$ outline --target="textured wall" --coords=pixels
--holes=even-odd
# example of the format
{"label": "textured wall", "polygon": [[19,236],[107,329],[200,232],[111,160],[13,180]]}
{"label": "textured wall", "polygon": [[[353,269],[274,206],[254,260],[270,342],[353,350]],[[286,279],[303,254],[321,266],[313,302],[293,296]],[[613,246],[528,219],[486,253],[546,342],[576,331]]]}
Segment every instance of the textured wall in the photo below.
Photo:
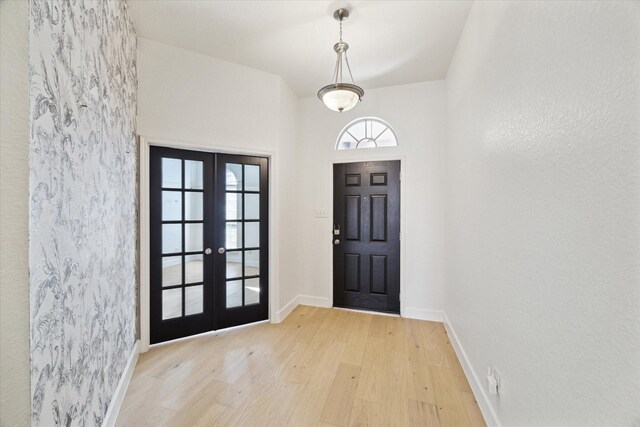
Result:
{"label": "textured wall", "polygon": [[30,233],[29,264],[30,272],[32,421],[34,425],[100,425],[103,419],[134,344],[136,299],[136,142],[135,138],[137,81],[136,72],[136,37],[124,1],[38,1],[30,3]]}
{"label": "textured wall", "polygon": [[0,8],[0,245],[0,328],[0,419],[0,426],[23,426],[29,424],[30,404],[29,346],[28,259],[28,146],[29,122],[28,3],[19,1],[0,1]]}
{"label": "textured wall", "polygon": [[504,426],[639,426],[640,420],[640,2],[476,2],[470,13],[447,78],[448,117],[447,189],[447,286],[445,310],[477,374],[483,379],[488,365],[497,367],[502,379],[501,395],[490,400]]}

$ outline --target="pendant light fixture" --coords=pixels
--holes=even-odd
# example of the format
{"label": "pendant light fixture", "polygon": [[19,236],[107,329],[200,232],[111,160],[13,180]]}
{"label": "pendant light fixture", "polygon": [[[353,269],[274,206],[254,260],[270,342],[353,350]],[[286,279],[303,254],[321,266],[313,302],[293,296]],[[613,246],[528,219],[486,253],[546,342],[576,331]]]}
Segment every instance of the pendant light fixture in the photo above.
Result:
{"label": "pendant light fixture", "polygon": [[[335,11],[333,17],[340,22],[340,41],[334,45],[334,50],[337,54],[337,58],[333,78],[333,83],[323,87],[318,92],[318,97],[329,109],[340,112],[347,111],[353,108],[362,98],[365,90],[354,84],[352,75],[347,56],[348,44],[342,41],[342,24],[343,20],[349,17],[349,10],[341,8]],[[343,59],[347,70],[351,79],[351,83],[343,83]]]}

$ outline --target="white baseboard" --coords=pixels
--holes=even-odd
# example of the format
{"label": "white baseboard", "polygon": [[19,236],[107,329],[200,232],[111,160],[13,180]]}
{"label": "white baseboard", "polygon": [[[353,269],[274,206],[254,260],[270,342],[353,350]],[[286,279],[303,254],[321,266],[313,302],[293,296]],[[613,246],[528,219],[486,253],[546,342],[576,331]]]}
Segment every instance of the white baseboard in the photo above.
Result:
{"label": "white baseboard", "polygon": [[406,307],[402,310],[401,315],[402,317],[407,318],[422,320],[439,322],[443,322],[443,312],[440,310],[433,310],[427,309]]}
{"label": "white baseboard", "polygon": [[272,323],[280,323],[299,305],[298,300],[298,296],[294,296],[289,303],[276,312]]}
{"label": "white baseboard", "polygon": [[272,323],[279,323],[283,321],[298,305],[306,305],[326,308],[330,308],[331,306],[328,298],[304,295],[297,295],[288,303],[286,305],[276,312]]}
{"label": "white baseboard", "polygon": [[140,340],[136,340],[126,366],[114,393],[102,424],[103,427],[111,427],[115,426],[116,420],[127,390],[129,384],[137,361],[140,350]]}
{"label": "white baseboard", "polygon": [[443,313],[443,321],[444,325],[457,356],[461,364],[486,423],[490,427],[501,427],[497,413],[486,393],[483,380],[481,381],[471,364],[462,345],[457,336],[454,329],[445,313]]}
{"label": "white baseboard", "polygon": [[324,297],[311,296],[305,295],[298,295],[298,304],[313,306],[327,308],[331,308],[331,304],[328,298]]}

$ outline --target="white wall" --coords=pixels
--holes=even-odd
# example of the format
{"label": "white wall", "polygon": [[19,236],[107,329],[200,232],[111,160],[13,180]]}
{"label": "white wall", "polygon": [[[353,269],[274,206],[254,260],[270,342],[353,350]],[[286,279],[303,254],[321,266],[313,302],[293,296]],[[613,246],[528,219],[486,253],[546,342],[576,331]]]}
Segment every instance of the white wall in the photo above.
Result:
{"label": "white wall", "polygon": [[[332,298],[331,240],[332,220],[332,170],[331,161],[342,162],[357,160],[392,158],[403,158],[402,167],[404,190],[402,225],[405,252],[402,253],[404,287],[402,312],[403,316],[440,319],[444,300],[444,174],[445,102],[445,81],[430,82],[367,90],[362,102],[351,111],[339,114],[329,110],[316,97],[300,99],[297,150],[297,208],[293,224],[299,232],[297,248],[293,260],[298,267],[298,277],[304,278],[300,285],[301,294],[313,297],[302,300],[329,305]],[[376,116],[388,122],[396,132],[400,145],[395,148],[365,149],[338,152],[334,150],[336,139],[342,128],[353,119],[364,116]],[[315,218],[315,208],[326,209],[328,218]]]}
{"label": "white wall", "polygon": [[28,167],[29,117],[28,21],[28,2],[2,1],[0,7],[0,208],[0,317],[0,425],[24,426],[30,423],[29,313],[28,266],[28,213],[29,171]]}
{"label": "white wall", "polygon": [[483,378],[489,364],[498,368],[502,383],[500,397],[489,401],[504,426],[627,426],[640,424],[640,61],[640,3],[599,2],[476,2],[470,13],[447,77],[447,286],[445,310],[475,372]]}
{"label": "white wall", "polygon": [[293,155],[295,139],[295,96],[279,76],[267,73],[185,50],[140,38],[138,54],[138,77],[139,83],[138,126],[139,134],[151,140],[181,142],[193,147],[215,150],[220,149],[232,152],[267,152],[274,155],[271,170],[272,190],[271,197],[273,202],[271,214],[275,216],[271,231],[271,257],[273,261],[271,291],[272,314],[279,311],[281,298],[287,300],[295,291],[293,266],[287,262],[280,262],[281,258],[286,259],[293,231],[281,225],[288,223],[287,216],[295,199],[293,188],[295,183]]}
{"label": "white wall", "polygon": [[[278,189],[277,198],[278,210],[274,233],[279,236],[277,252],[275,260],[278,266],[280,284],[279,291],[279,310],[283,310],[287,304],[299,293],[301,278],[297,265],[293,260],[296,246],[299,238],[297,230],[293,225],[294,219],[298,212],[297,175],[297,152],[299,148],[297,137],[298,99],[285,83],[281,81],[279,98],[280,98],[278,115],[280,144],[278,153],[279,173],[276,184]],[[287,313],[281,313],[279,317],[286,316]]]}

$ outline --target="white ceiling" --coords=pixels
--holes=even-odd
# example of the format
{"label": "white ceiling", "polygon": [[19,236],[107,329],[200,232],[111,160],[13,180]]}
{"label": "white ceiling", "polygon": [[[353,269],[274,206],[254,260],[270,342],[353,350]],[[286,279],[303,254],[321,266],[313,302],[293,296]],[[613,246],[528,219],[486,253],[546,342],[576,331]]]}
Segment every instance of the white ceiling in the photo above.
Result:
{"label": "white ceiling", "polygon": [[335,63],[334,43],[338,40],[338,23],[332,16],[335,9],[346,6],[352,14],[344,23],[343,40],[350,44],[349,59],[356,84],[366,89],[445,78],[448,67],[471,5],[471,1],[252,1],[174,0],[170,1],[130,0],[129,6],[138,35],[144,38],[194,51],[282,76],[299,97],[313,96],[320,87],[330,83]]}

